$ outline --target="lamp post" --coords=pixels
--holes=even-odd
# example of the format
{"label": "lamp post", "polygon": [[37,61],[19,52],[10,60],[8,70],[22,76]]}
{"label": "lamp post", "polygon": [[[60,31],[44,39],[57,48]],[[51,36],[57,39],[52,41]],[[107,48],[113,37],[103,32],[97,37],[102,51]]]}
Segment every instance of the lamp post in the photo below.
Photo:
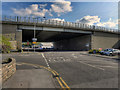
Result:
{"label": "lamp post", "polygon": [[[34,42],[38,41],[37,40],[35,36],[36,32],[35,33],[36,29],[35,31],[36,27],[36,22],[34,21],[34,38],[33,42]],[[38,22],[38,18],[41,18],[39,17],[35,18],[32,19],[36,20],[34,19],[37,19],[37,24]],[[35,51],[35,43],[34,44],[34,53]],[[35,41],[35,39],[36,39],[36,40]]]}
{"label": "lamp post", "polygon": [[[35,31],[36,25],[34,21],[34,39],[35,37]],[[35,42],[34,44],[34,53],[35,51]]]}

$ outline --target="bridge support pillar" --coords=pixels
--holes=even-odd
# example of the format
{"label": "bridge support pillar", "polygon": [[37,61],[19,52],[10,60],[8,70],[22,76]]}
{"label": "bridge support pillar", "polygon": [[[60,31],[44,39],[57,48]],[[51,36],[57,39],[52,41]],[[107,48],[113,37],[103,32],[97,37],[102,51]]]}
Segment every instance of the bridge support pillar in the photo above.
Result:
{"label": "bridge support pillar", "polygon": [[22,49],[22,30],[17,30],[16,33],[16,37],[17,45],[17,49],[20,50]]}

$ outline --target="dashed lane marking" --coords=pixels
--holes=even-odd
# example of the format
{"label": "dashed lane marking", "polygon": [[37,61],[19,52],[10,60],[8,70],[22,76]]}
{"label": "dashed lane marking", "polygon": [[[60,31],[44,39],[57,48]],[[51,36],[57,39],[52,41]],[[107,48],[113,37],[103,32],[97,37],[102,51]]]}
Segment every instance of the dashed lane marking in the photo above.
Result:
{"label": "dashed lane marking", "polygon": [[81,61],[78,61],[81,63],[89,66],[95,68],[102,70],[106,70],[105,69],[98,67],[95,66]]}
{"label": "dashed lane marking", "polygon": [[107,66],[99,66],[101,67],[112,68],[117,68],[119,67]]}
{"label": "dashed lane marking", "polygon": [[46,63],[48,68],[50,68],[50,67],[46,58],[43,53],[41,53],[43,58],[44,58],[44,59]]}

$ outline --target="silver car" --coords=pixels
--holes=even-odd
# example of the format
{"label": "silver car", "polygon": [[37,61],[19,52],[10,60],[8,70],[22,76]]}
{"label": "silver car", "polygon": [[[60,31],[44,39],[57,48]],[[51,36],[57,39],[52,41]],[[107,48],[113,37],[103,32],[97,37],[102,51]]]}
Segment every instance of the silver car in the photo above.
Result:
{"label": "silver car", "polygon": [[116,49],[105,49],[105,50],[100,52],[100,54],[111,56],[116,55],[120,53],[120,50]]}

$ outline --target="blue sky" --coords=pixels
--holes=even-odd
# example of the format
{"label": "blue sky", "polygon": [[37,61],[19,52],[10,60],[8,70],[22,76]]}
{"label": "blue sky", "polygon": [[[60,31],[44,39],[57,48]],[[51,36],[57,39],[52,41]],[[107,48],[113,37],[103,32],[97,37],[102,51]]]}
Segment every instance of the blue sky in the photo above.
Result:
{"label": "blue sky", "polygon": [[118,28],[118,22],[117,24],[118,16],[118,3],[116,2],[74,2],[66,1],[62,0],[62,4],[61,2],[3,2],[2,5],[2,15],[13,16],[28,16],[41,17],[41,18],[45,16],[48,19],[52,19],[65,21],[74,22],[78,22],[85,23],[90,25],[94,25],[106,27],[113,28]]}

